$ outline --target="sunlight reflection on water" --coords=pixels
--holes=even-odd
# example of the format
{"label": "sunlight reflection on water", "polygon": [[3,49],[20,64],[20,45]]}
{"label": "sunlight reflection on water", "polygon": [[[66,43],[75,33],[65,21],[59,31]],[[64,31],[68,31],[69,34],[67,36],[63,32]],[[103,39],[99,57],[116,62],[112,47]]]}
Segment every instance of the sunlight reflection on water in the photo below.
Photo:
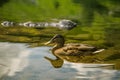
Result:
{"label": "sunlight reflection on water", "polygon": [[90,67],[88,66],[98,66],[98,67],[104,64],[99,64],[99,66],[96,64],[82,64],[70,63],[66,62],[68,63],[65,63],[70,65],[66,67],[68,68],[72,68],[76,70],[77,74],[75,77],[76,78],[82,80],[116,80],[120,79],[120,77],[117,76],[120,75],[120,71],[119,73],[117,70],[111,70],[100,68],[95,67],[97,68],[85,68],[86,66]]}
{"label": "sunlight reflection on water", "polygon": [[116,70],[111,70],[103,68],[100,68],[100,66],[104,66],[109,64],[92,64],[74,63],[66,61],[64,61],[64,63],[61,68],[54,68],[52,64],[43,57],[47,56],[52,57],[54,60],[55,58],[56,57],[52,55],[49,51],[50,47],[45,47],[27,48],[28,47],[24,44],[8,43],[0,43],[0,76],[1,77],[0,79],[7,80],[43,80],[119,80],[120,78],[120,71]]}

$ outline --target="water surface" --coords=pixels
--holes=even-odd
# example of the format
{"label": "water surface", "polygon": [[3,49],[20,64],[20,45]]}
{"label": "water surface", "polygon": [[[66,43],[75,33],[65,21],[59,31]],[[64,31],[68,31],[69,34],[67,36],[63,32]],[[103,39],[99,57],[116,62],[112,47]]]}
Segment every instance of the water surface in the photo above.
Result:
{"label": "water surface", "polygon": [[[120,80],[120,71],[112,69],[106,69],[105,65],[106,66],[108,64],[90,64],[76,63],[70,62],[65,60],[57,59],[56,58],[54,55],[49,52],[50,47],[44,47],[46,46],[31,48],[29,48],[27,44],[9,43],[0,43],[0,80]],[[104,67],[100,67],[103,66],[105,66]],[[113,68],[113,67],[114,66],[110,67]]]}

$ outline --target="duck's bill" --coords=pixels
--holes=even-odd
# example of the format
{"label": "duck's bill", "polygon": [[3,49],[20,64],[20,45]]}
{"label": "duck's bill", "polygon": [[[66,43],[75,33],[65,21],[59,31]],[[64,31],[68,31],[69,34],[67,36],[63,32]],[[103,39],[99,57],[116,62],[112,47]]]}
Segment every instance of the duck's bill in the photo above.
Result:
{"label": "duck's bill", "polygon": [[45,43],[45,45],[49,45],[48,44],[54,43],[54,36],[52,39]]}
{"label": "duck's bill", "polygon": [[43,44],[47,45],[51,43],[50,41],[49,41]]}
{"label": "duck's bill", "polygon": [[46,41],[45,45],[51,44],[52,42],[52,40],[51,40],[47,42]]}

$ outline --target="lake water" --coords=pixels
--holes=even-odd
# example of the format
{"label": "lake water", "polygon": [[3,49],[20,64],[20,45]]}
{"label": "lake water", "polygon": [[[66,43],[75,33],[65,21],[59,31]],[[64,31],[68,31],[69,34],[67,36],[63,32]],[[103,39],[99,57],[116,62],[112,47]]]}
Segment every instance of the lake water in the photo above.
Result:
{"label": "lake water", "polygon": [[90,64],[76,63],[70,62],[65,60],[57,59],[56,58],[54,55],[49,52],[50,47],[44,47],[46,46],[31,48],[26,44],[10,43],[2,43],[1,41],[0,46],[0,80],[120,80],[120,71],[112,69],[107,69],[110,68],[114,68],[114,66],[112,65],[106,69],[106,65],[109,65],[107,64]]}

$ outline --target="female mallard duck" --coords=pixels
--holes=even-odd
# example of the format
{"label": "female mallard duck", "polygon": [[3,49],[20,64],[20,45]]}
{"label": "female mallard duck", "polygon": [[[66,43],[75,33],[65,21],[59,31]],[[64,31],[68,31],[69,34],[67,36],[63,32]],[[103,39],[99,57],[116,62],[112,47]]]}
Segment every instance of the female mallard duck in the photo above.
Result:
{"label": "female mallard duck", "polygon": [[64,37],[61,35],[58,34],[54,36],[51,40],[44,44],[46,44],[46,45],[51,43],[55,43],[55,46],[51,49],[53,54],[58,55],[88,55],[98,53],[103,51],[105,49],[97,49],[96,47],[90,46],[86,44],[80,44],[76,43],[66,44],[65,46],[64,42],[65,43]]}

